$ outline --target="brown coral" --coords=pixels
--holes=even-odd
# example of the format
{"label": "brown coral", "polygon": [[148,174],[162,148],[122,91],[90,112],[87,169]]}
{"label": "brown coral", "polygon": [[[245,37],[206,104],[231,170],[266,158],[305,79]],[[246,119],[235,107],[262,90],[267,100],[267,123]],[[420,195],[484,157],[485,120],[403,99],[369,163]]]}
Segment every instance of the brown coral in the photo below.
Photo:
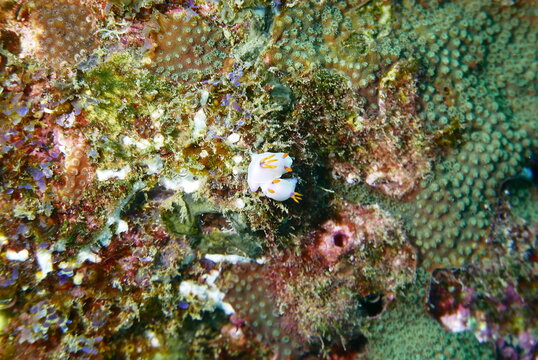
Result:
{"label": "brown coral", "polygon": [[271,285],[263,266],[256,264],[240,264],[230,269],[226,281],[229,287],[226,298],[236,311],[231,320],[237,328],[246,327],[245,331],[255,333],[258,341],[264,342],[279,359],[289,358],[293,354],[297,354],[300,348],[297,337],[286,326],[286,317],[281,314],[271,294]]}
{"label": "brown coral", "polygon": [[85,140],[81,135],[77,136],[73,134],[67,136],[58,129],[55,133],[56,141],[63,151],[65,156],[64,165],[64,183],[60,190],[60,201],[73,203],[77,202],[81,197],[85,188],[90,184],[94,176],[94,171],[89,162],[89,158],[88,154],[89,148]]}
{"label": "brown coral", "polygon": [[154,48],[151,54],[152,61],[151,68],[159,74],[169,78],[185,80],[204,77],[213,73],[221,72],[231,63],[228,54],[228,43],[221,28],[213,26],[209,21],[196,14],[181,8],[167,14],[161,14],[157,20],[159,28],[153,35]]}
{"label": "brown coral", "polygon": [[65,64],[74,65],[80,62],[88,54],[96,48],[98,43],[95,33],[97,29],[97,17],[92,10],[83,3],[75,0],[56,0],[44,2],[32,2],[28,7],[36,6],[30,13],[30,31],[34,34],[35,44],[35,49],[30,49],[40,60],[47,63],[55,70],[60,70]]}
{"label": "brown coral", "polygon": [[380,81],[377,101],[378,113],[359,115],[350,122],[357,137],[368,141],[354,155],[349,165],[335,160],[332,165],[334,174],[346,178],[350,183],[359,179],[388,196],[399,199],[406,198],[413,194],[430,169],[430,163],[433,152],[421,121],[417,115],[417,105],[418,107],[416,64],[412,62],[397,62],[385,73]]}

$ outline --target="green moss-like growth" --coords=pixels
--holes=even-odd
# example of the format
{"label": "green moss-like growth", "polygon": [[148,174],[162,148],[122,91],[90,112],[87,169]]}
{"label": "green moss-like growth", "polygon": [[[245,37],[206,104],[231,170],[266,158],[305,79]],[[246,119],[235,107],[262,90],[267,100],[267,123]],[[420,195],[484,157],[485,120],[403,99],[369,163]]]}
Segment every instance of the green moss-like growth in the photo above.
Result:
{"label": "green moss-like growth", "polygon": [[251,234],[245,224],[233,213],[222,214],[216,206],[204,201],[197,201],[187,194],[181,197],[177,196],[171,205],[162,211],[161,219],[167,230],[173,235],[186,235],[191,245],[205,254],[210,253],[235,254],[244,255],[253,258],[261,257],[262,245],[260,240]]}
{"label": "green moss-like growth", "polygon": [[213,313],[208,312],[204,312],[202,318],[198,320],[187,318],[182,325],[181,330],[174,335],[167,339],[164,349],[159,351],[150,358],[154,360],[199,360],[211,358],[216,358],[219,351],[218,344],[212,340],[219,335],[221,327],[228,321],[226,317],[222,312],[218,311]]}
{"label": "green moss-like growth", "polygon": [[302,79],[294,83],[292,87],[293,91],[297,96],[294,110],[290,115],[297,127],[301,136],[311,135],[310,149],[322,158],[326,158],[329,154],[335,154],[343,158],[348,158],[355,142],[349,126],[346,121],[355,115],[351,106],[354,102],[351,95],[351,90],[345,77],[333,70],[322,69],[315,71],[310,79]]}
{"label": "green moss-like growth", "polygon": [[118,131],[117,127],[133,127],[134,119],[150,115],[169,100],[173,92],[170,85],[142,68],[140,59],[135,58],[128,53],[120,53],[112,56],[101,64],[82,74],[82,84],[86,91],[82,101],[88,105],[88,118],[110,130]]}

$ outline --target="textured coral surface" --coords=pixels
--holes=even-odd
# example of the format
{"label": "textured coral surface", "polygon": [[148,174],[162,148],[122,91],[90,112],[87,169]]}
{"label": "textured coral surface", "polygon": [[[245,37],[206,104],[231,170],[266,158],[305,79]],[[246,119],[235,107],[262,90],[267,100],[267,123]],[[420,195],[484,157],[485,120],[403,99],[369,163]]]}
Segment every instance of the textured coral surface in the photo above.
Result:
{"label": "textured coral surface", "polygon": [[[74,65],[84,59],[97,46],[97,37],[95,33],[98,29],[96,24],[97,20],[91,9],[85,3],[72,0],[55,0],[48,2],[30,2],[23,5],[29,7],[29,23],[26,30],[33,34],[36,45],[33,51],[40,60],[59,70],[64,66]],[[29,45],[33,42],[28,39],[23,39],[27,41]]]}
{"label": "textured coral surface", "polygon": [[[477,359],[533,360],[538,352],[538,137],[537,56],[538,7],[535,1],[507,0],[0,0],[0,359]],[[281,179],[297,178],[294,200],[278,201],[248,189],[247,173],[254,154],[282,153],[294,162]],[[270,158],[259,169],[271,169]]]}
{"label": "textured coral surface", "polygon": [[188,76],[192,77],[197,73],[206,75],[221,72],[229,55],[225,52],[230,48],[221,28],[214,26],[195,13],[191,14],[184,10],[159,17],[158,22],[159,29],[154,37],[155,47],[153,58],[155,65],[153,69],[158,73],[171,78],[187,80]]}

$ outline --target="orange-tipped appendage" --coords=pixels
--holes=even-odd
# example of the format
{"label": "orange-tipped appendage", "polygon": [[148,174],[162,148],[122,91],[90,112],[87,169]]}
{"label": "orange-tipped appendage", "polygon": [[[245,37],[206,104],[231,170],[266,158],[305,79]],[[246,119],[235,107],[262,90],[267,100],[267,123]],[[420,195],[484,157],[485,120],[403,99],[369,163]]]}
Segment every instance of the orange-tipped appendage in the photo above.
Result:
{"label": "orange-tipped appendage", "polygon": [[302,197],[303,195],[297,192],[294,192],[292,196],[290,197],[297,203],[299,203],[302,199]]}
{"label": "orange-tipped appendage", "polygon": [[275,156],[274,155],[274,154],[264,158],[260,161],[260,166],[263,168],[274,168],[278,167],[274,165],[268,165],[273,162],[278,161],[278,159],[270,159]]}
{"label": "orange-tipped appendage", "polygon": [[280,179],[276,179],[271,182],[274,184],[279,183],[281,180]]}
{"label": "orange-tipped appendage", "polygon": [[285,170],[288,172],[292,172],[293,171],[292,168],[288,167],[285,167]]}

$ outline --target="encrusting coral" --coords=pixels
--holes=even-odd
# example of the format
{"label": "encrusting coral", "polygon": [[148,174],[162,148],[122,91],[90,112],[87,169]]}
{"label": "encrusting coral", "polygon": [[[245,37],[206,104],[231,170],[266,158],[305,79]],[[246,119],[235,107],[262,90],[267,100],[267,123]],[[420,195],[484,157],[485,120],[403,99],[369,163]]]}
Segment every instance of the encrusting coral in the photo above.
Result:
{"label": "encrusting coral", "polygon": [[[462,266],[483,256],[482,242],[487,236],[495,201],[499,193],[499,185],[506,179],[518,174],[524,166],[525,159],[536,146],[536,127],[524,120],[528,113],[526,109],[514,109],[510,98],[506,104],[502,94],[508,94],[508,90],[498,70],[502,67],[508,73],[513,73],[515,67],[521,66],[529,61],[525,55],[519,58],[520,65],[513,64],[508,60],[514,56],[499,46],[512,36],[521,44],[522,54],[526,54],[526,40],[529,24],[524,21],[515,29],[513,23],[520,20],[503,20],[510,15],[517,19],[532,11],[532,7],[525,4],[500,9],[476,2],[471,6],[455,3],[447,3],[440,6],[422,9],[423,20],[419,21],[415,8],[410,1],[402,10],[412,16],[401,26],[405,33],[420,45],[417,49],[426,66],[430,80],[422,84],[425,106],[422,115],[426,120],[427,126],[435,128],[457,122],[464,129],[460,139],[461,145],[451,151],[447,158],[437,164],[433,178],[424,182],[424,189],[417,197],[417,208],[414,213],[413,226],[419,246],[424,247],[427,266]],[[463,10],[466,15],[464,24],[457,20]],[[520,82],[524,88],[528,81],[524,78]]]}
{"label": "encrusting coral", "polygon": [[229,46],[222,29],[211,24],[208,20],[195,13],[180,8],[173,12],[159,16],[157,20],[159,29],[154,33],[153,40],[155,44],[152,56],[152,69],[161,75],[177,80],[184,80],[202,78],[216,72],[224,72],[226,67],[230,67],[231,59],[226,51]]}
{"label": "encrusting coral", "polygon": [[[23,49],[30,54],[35,55],[38,59],[56,70],[60,70],[66,66],[73,66],[84,60],[98,45],[98,39],[96,35],[98,18],[95,12],[83,2],[75,0],[55,0],[46,2],[36,1],[30,1],[25,4],[26,10],[29,14],[29,22],[26,28],[29,38],[24,38]],[[26,50],[25,46],[31,46]]]}

